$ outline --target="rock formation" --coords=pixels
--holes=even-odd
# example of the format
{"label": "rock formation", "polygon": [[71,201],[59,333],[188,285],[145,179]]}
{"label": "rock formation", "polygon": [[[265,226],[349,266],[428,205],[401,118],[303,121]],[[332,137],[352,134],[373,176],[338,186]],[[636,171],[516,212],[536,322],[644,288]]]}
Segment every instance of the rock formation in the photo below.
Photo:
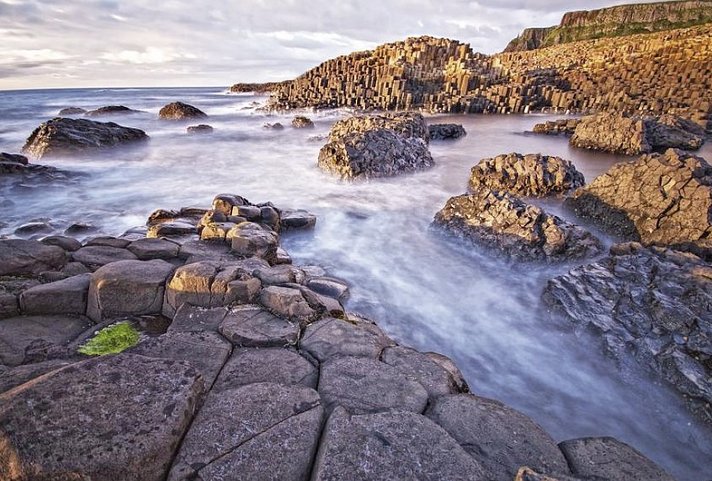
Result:
{"label": "rock formation", "polygon": [[114,147],[120,145],[146,141],[148,137],[145,132],[139,129],[124,127],[112,122],[105,123],[84,119],[56,118],[41,124],[28,138],[23,148],[23,152],[38,159],[47,156],[57,156],[74,155]]}
{"label": "rock formation", "polygon": [[549,281],[544,293],[544,299],[547,304],[577,325],[592,328],[600,334],[607,351],[623,362],[631,353],[644,366],[653,370],[682,393],[694,400],[695,406],[708,421],[712,421],[712,335],[712,267],[694,255],[660,248],[647,249],[634,243],[613,246],[609,257],[595,263],[576,267],[566,274]]}
{"label": "rock formation", "polygon": [[606,173],[598,177],[589,185],[576,191],[564,204],[580,216],[593,220],[614,234],[624,239],[640,241],[646,244],[671,245],[712,239],[712,167],[702,158],[670,148],[665,154],[653,154],[645,155],[636,160],[615,165]]}
{"label": "rock formation", "polygon": [[510,193],[514,195],[532,197],[541,197],[553,194],[564,194],[584,185],[584,177],[574,166],[571,162],[558,157],[535,154],[524,155],[516,153],[511,153],[491,158],[483,159],[471,169],[469,185],[472,190],[483,188]]}
{"label": "rock formation", "polygon": [[87,111],[86,109],[78,107],[68,107],[62,109],[58,112],[58,116],[63,117],[63,116],[76,115],[82,115],[86,113]]}
{"label": "rock formation", "polygon": [[191,105],[186,104],[182,102],[173,102],[162,107],[159,112],[159,118],[167,120],[184,120],[205,118],[208,116],[203,111]]}
{"label": "rock formation", "polygon": [[383,177],[418,171],[431,167],[433,163],[432,157],[428,149],[428,130],[422,115],[405,113],[368,116],[354,116],[336,122],[330,131],[328,143],[322,147],[319,155],[318,166],[345,179]]}
{"label": "rock formation", "polygon": [[88,117],[95,117],[116,115],[138,113],[140,112],[122,105],[117,106],[113,105],[111,106],[105,106],[94,110],[88,111],[84,114]]}
{"label": "rock formation", "polygon": [[467,134],[463,126],[459,124],[451,124],[429,124],[428,127],[429,136],[431,140],[452,140],[460,138]]}
{"label": "rock formation", "polygon": [[560,119],[553,121],[547,121],[543,123],[536,124],[533,128],[533,132],[538,134],[555,135],[564,135],[569,136],[573,135],[577,126],[580,121],[577,117],[570,119]]}
{"label": "rock formation", "polygon": [[296,116],[292,121],[291,123],[294,128],[314,128],[314,124],[312,120],[304,116]]}
{"label": "rock formation", "polygon": [[273,91],[285,84],[285,82],[268,82],[266,83],[237,83],[231,86],[229,91],[232,93],[268,93]]}
{"label": "rock formation", "polygon": [[506,193],[495,192],[482,188],[468,194],[452,197],[436,215],[433,225],[492,252],[523,261],[534,261],[557,262],[589,257],[600,253],[601,245],[596,238],[586,231],[521,200]]}

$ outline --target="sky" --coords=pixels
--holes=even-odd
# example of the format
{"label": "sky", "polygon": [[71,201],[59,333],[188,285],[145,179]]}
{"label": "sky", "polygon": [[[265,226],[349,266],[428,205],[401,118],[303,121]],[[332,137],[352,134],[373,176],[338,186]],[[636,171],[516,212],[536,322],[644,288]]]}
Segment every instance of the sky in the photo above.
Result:
{"label": "sky", "polygon": [[625,0],[498,0],[464,1],[402,0],[245,0],[198,2],[183,0],[148,1],[128,0],[0,0],[0,89],[86,87],[227,86],[237,82],[258,82],[290,79],[330,58],[412,36],[428,35],[451,38],[469,43],[476,52],[491,53],[500,51],[526,27],[557,25],[565,11],[599,8],[619,4],[645,2]]}

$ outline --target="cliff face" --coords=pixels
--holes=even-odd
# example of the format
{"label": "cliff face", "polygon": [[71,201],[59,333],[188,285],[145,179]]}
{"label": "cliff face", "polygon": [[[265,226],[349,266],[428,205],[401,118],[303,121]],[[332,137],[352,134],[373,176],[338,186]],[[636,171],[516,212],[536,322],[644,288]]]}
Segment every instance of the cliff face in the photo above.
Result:
{"label": "cliff face", "polygon": [[[588,11],[578,11],[566,13],[558,26],[541,29],[527,29],[507,46],[505,52],[529,50],[570,42],[606,37],[616,37],[640,33],[661,31],[688,27],[712,22],[712,0],[691,0],[687,1],[663,2],[625,5]],[[537,30],[536,35],[532,34],[531,30]]]}

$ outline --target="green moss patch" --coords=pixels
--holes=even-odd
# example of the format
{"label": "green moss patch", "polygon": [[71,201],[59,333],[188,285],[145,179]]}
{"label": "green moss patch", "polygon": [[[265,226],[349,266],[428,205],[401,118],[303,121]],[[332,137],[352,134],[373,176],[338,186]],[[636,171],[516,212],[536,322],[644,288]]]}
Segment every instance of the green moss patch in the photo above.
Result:
{"label": "green moss patch", "polygon": [[137,344],[139,340],[140,336],[139,332],[134,328],[130,322],[124,321],[107,327],[101,330],[78,349],[79,353],[92,356],[98,356],[119,353]]}

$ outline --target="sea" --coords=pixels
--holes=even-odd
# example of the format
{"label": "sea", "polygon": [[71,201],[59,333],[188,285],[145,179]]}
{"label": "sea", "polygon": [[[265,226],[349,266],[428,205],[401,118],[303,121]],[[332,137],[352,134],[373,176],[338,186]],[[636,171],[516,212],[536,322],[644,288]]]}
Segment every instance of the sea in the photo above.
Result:
{"label": "sea", "polygon": [[[318,153],[333,122],[354,112],[343,110],[271,113],[264,110],[267,96],[229,93],[225,88],[127,88],[0,91],[0,151],[18,154],[33,129],[65,107],[97,108],[108,105],[123,105],[143,112],[95,119],[143,129],[151,136],[147,144],[79,158],[43,159],[37,162],[73,173],[68,178],[24,183],[0,178],[0,237],[18,237],[14,230],[29,222],[46,222],[57,235],[77,222],[94,228],[83,236],[118,235],[144,223],[152,210],[197,206],[208,207],[216,193],[237,193],[256,203],[270,201],[282,208],[302,208],[319,215],[313,232],[283,235],[282,242],[297,264],[316,264],[351,284],[351,294],[345,307],[374,319],[393,339],[422,351],[441,352],[456,361],[474,394],[502,401],[534,419],[558,441],[587,436],[612,436],[629,443],[682,481],[698,481],[712,476],[712,428],[693,416],[678,393],[634,363],[620,362],[605,355],[601,342],[593,333],[575,331],[568,321],[553,317],[539,299],[548,279],[567,272],[573,265],[542,266],[504,261],[476,248],[447,238],[430,228],[433,217],[449,197],[466,192],[470,168],[483,158],[511,152],[553,154],[572,161],[589,182],[625,157],[570,148],[566,138],[528,134],[536,123],[561,117],[544,114],[510,115],[434,116],[428,121],[462,123],[468,136],[455,141],[430,143],[436,167],[421,173],[371,181],[344,182],[317,168]],[[185,123],[158,120],[157,113],[164,104],[180,100],[204,110],[210,117],[201,121],[215,128],[211,135],[187,135]],[[556,198],[533,201],[553,213],[576,222]],[[297,113],[312,118],[315,129],[293,129],[289,123]],[[707,145],[698,154],[712,161],[712,146]],[[277,121],[286,127],[280,131],[262,128]],[[615,241],[591,227],[608,245]]]}

